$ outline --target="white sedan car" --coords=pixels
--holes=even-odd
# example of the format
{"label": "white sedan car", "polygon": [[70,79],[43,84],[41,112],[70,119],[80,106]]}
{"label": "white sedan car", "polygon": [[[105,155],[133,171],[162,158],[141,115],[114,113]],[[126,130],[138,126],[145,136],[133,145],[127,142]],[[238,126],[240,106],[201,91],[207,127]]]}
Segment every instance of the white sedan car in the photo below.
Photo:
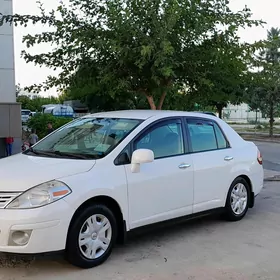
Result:
{"label": "white sedan car", "polygon": [[23,254],[33,254],[49,252],[64,251],[68,261],[74,265],[84,268],[94,267],[105,261],[109,256],[115,243],[124,241],[127,232],[140,227],[180,217],[191,217],[212,210],[222,210],[225,217],[231,221],[238,221],[244,217],[248,209],[254,206],[255,197],[263,188],[263,177],[262,158],[258,149],[253,143],[245,141],[228,125],[217,117],[204,114],[170,111],[134,110],[93,114],[76,120],[57,130],[23,153],[0,160],[0,252]]}

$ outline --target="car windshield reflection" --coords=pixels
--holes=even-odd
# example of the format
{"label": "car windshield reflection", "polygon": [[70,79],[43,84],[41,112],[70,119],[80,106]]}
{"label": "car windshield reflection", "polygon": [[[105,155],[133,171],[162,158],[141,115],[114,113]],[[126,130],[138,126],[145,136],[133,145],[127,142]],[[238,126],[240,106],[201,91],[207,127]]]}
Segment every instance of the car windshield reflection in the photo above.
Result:
{"label": "car windshield reflection", "polygon": [[91,118],[89,117],[76,120],[59,129],[32,147],[32,149],[27,150],[24,154],[48,157],[83,159],[98,159],[102,158],[112,151],[115,147],[141,123],[142,120],[113,118]]}

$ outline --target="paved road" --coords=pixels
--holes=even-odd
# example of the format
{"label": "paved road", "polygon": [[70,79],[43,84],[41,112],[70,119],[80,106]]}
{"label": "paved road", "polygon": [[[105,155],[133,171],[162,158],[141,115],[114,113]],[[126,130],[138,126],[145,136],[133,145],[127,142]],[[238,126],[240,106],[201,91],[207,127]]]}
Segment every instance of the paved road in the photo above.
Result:
{"label": "paved road", "polygon": [[[19,262],[15,259],[0,259],[0,280],[16,280],[20,279],[31,280],[49,280],[53,279],[60,280],[74,280],[78,279],[89,280],[112,280],[167,280],[171,279],[178,280],[256,280],[280,280],[280,268],[279,264],[280,254],[280,241],[279,237],[280,227],[280,189],[278,183],[266,183],[264,190],[257,199],[255,208],[250,210],[246,218],[239,222],[233,223],[225,222],[213,217],[175,225],[137,236],[130,239],[127,245],[116,249],[110,259],[102,266],[88,270],[81,270],[70,266],[60,259],[50,261],[46,258],[30,261],[26,260]],[[46,236],[45,242],[51,242]]]}
{"label": "paved road", "polygon": [[262,154],[264,160],[263,165],[265,169],[275,171],[279,171],[280,173],[280,144],[278,143],[269,143],[259,142],[255,142],[255,143],[259,148]]}
{"label": "paved road", "polygon": [[[257,198],[255,208],[250,209],[246,218],[239,222],[233,223],[224,222],[216,217],[211,217],[185,223],[174,225],[132,237],[126,245],[116,249],[109,260],[103,265],[94,269],[82,270],[72,267],[59,258],[55,259],[44,258],[30,259],[24,259],[0,257],[0,280],[16,280],[20,279],[31,280],[49,280],[53,279],[60,280],[74,280],[78,279],[89,280],[112,280],[167,280],[171,279],[180,280],[280,280],[280,241],[279,237],[280,227],[280,182],[266,182],[263,191]],[[264,156],[265,160],[265,168],[272,170],[280,170],[280,157],[279,144],[257,143]],[[46,236],[45,242],[51,242]]]}

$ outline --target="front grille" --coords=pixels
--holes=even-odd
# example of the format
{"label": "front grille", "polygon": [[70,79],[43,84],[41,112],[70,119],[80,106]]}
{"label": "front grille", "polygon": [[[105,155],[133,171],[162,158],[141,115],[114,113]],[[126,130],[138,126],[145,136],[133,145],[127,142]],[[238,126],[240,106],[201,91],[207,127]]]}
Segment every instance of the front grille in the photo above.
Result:
{"label": "front grille", "polygon": [[8,193],[0,192],[0,208],[4,208],[16,197],[20,195],[20,193]]}

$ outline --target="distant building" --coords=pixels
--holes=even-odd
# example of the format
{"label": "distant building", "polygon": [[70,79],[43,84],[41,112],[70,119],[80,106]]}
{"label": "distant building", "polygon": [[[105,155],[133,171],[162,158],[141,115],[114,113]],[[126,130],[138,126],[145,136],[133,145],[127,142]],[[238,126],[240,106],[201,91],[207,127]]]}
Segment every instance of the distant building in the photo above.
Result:
{"label": "distant building", "polygon": [[[13,26],[9,24],[4,23],[0,28],[0,44],[1,48],[0,57],[0,116],[1,114],[0,123],[0,157],[4,157],[6,155],[5,148],[5,137],[13,137],[15,140],[14,149],[14,153],[20,152],[21,148],[21,137],[22,133],[21,122],[21,105],[16,102],[15,72],[14,65],[14,43]],[[0,0],[0,10],[3,15],[8,15],[13,13],[12,7],[13,5],[12,0]]]}
{"label": "distant building", "polygon": [[25,96],[29,98],[30,99],[35,99],[39,97],[40,97],[40,95],[35,93],[25,92],[26,91],[22,91],[20,92],[19,92],[18,96]]}
{"label": "distant building", "polygon": [[265,117],[263,113],[261,112],[256,112],[251,110],[248,104],[244,103],[243,103],[239,105],[234,105],[230,104],[225,108],[224,108],[222,112],[222,116],[225,121],[231,122],[235,122],[246,123],[251,121],[255,121],[256,119],[259,121],[265,121]]}

